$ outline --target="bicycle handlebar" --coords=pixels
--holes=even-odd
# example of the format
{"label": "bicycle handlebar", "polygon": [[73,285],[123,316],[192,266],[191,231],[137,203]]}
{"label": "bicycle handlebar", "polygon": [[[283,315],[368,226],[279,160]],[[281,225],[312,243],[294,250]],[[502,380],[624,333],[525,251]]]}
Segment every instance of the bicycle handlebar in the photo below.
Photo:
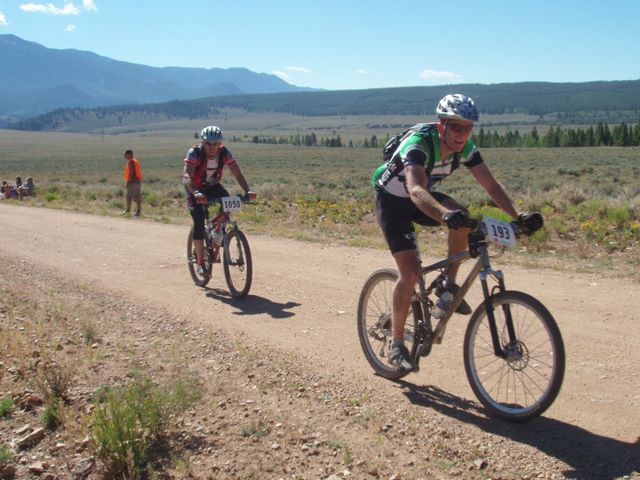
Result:
{"label": "bicycle handlebar", "polygon": [[[513,229],[516,236],[517,237],[524,235],[528,236],[533,234],[537,230],[532,230],[523,222],[518,220],[514,220],[509,222]],[[485,230],[483,229],[484,223],[482,220],[472,219],[474,218],[469,218],[467,224],[463,225],[464,228],[468,228],[472,230],[472,232],[481,233],[485,236],[486,234]]]}
{"label": "bicycle handlebar", "polygon": [[238,195],[243,203],[249,203],[257,198],[257,196],[255,192],[250,191],[242,195]]}

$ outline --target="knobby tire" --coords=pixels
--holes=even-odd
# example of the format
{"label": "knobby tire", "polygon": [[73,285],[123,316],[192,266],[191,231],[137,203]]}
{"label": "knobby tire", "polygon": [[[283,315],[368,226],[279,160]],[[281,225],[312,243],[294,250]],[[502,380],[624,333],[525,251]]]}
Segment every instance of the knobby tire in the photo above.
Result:
{"label": "knobby tire", "polygon": [[231,295],[235,298],[243,298],[247,296],[251,287],[252,279],[252,259],[248,241],[243,233],[238,228],[232,228],[225,236],[223,248],[223,264],[225,279]]}
{"label": "knobby tire", "polygon": [[[464,360],[467,376],[474,393],[490,414],[512,421],[525,421],[539,416],[553,403],[561,388],[565,370],[565,351],[560,331],[553,317],[543,304],[530,295],[516,291],[506,291],[492,296],[497,329],[502,348],[507,348],[511,354],[506,358],[495,356],[486,309],[484,302],[474,311],[467,327],[464,340]],[[505,320],[505,305],[510,309],[517,339],[517,345],[510,345]]]}
{"label": "knobby tire", "polygon": [[[398,278],[397,272],[392,269],[382,269],[372,273],[365,283],[360,295],[357,313],[357,326],[360,343],[366,359],[377,374],[385,378],[395,380],[403,377],[412,372],[400,370],[387,362],[392,339],[392,327],[391,322],[393,289]],[[414,302],[405,324],[405,343],[411,355],[414,359],[418,343],[414,341],[417,322],[421,315],[419,303]]]}

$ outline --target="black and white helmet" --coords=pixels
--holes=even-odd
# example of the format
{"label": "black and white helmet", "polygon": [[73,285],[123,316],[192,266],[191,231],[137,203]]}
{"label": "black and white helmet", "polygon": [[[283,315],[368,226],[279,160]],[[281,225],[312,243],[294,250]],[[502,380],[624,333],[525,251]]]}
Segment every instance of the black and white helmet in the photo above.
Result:
{"label": "black and white helmet", "polygon": [[479,119],[479,114],[474,102],[471,98],[461,94],[448,94],[438,103],[436,110],[437,115],[439,118],[470,121],[476,123]]}
{"label": "black and white helmet", "polygon": [[216,126],[208,126],[204,128],[200,133],[200,137],[202,141],[209,142],[222,142],[223,138],[222,132],[220,128]]}

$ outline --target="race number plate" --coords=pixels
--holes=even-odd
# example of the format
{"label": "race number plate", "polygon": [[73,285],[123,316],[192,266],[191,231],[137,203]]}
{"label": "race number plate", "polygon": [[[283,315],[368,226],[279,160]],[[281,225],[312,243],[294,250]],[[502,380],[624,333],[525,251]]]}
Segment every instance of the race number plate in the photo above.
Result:
{"label": "race number plate", "polygon": [[221,199],[222,203],[223,211],[228,213],[235,212],[240,212],[242,203],[240,197],[236,196],[232,196],[230,197],[224,197]]}
{"label": "race number plate", "polygon": [[511,224],[506,222],[487,217],[483,217],[483,221],[487,230],[487,236],[493,243],[507,247],[515,247],[516,243],[515,233]]}

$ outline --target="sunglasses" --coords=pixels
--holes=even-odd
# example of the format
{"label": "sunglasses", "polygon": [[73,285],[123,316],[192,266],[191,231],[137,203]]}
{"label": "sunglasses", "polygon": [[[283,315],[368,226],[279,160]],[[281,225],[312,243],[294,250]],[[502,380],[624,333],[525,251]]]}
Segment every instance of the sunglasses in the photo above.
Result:
{"label": "sunglasses", "polygon": [[205,142],[207,141],[203,142],[206,146],[212,147],[221,145],[221,142]]}
{"label": "sunglasses", "polygon": [[448,124],[447,122],[447,128],[448,128],[452,131],[457,134],[467,134],[471,132],[473,128],[473,124],[467,124],[453,123],[449,122]]}

